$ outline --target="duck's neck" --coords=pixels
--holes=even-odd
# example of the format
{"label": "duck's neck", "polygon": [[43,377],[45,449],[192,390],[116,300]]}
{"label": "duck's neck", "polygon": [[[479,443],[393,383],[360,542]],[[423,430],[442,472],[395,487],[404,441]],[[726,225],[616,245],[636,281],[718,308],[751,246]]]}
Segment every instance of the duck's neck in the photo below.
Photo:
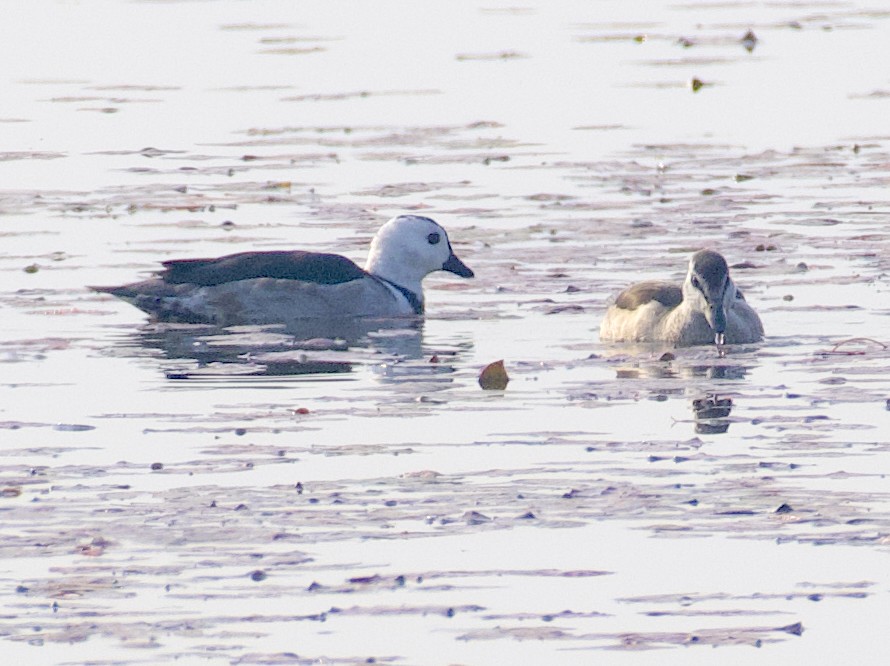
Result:
{"label": "duck's neck", "polygon": [[384,282],[389,286],[403,295],[414,311],[414,313],[419,315],[424,313],[424,306],[422,292],[418,294],[392,281],[386,279],[379,276],[374,276]]}
{"label": "duck's neck", "polygon": [[372,252],[365,266],[367,272],[385,281],[403,293],[408,292],[412,293],[422,309],[423,298],[422,285],[422,277],[418,278],[415,272],[408,271],[402,264],[395,265],[391,262],[382,261],[376,253]]}

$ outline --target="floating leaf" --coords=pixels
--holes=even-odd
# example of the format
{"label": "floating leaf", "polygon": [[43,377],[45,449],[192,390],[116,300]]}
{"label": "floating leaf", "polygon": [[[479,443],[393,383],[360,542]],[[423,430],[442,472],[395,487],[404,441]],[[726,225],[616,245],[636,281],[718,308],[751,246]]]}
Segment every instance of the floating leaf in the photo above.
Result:
{"label": "floating leaf", "polygon": [[90,557],[96,557],[101,556],[104,552],[104,547],[98,545],[92,544],[86,544],[78,546],[77,551],[82,555]]}
{"label": "floating leaf", "polygon": [[693,92],[696,92],[706,85],[705,83],[696,77],[694,77],[690,82],[690,86]]}
{"label": "floating leaf", "polygon": [[462,516],[462,519],[469,525],[477,525],[486,523],[492,520],[489,516],[473,510],[465,512]]}
{"label": "floating leaf", "polygon": [[749,53],[753,51],[757,43],[758,39],[754,33],[749,29],[740,41],[743,46]]}
{"label": "floating leaf", "polygon": [[488,365],[481,372],[479,378],[479,384],[485,390],[504,390],[507,386],[509,379],[504,366],[503,360],[499,360]]}

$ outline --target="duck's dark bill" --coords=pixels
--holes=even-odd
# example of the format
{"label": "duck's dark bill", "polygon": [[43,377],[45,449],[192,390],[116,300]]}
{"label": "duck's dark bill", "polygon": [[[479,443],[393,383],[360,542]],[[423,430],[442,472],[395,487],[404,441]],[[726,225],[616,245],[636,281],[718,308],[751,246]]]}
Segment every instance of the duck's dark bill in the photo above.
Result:
{"label": "duck's dark bill", "polygon": [[469,278],[474,277],[474,272],[461,261],[457,256],[452,253],[442,266],[442,270],[450,272],[462,277]]}

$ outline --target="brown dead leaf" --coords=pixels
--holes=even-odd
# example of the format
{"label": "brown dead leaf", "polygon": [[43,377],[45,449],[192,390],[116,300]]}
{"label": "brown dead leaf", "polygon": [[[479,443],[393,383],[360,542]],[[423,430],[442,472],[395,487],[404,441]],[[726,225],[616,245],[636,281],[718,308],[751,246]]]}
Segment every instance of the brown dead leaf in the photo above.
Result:
{"label": "brown dead leaf", "polygon": [[485,390],[505,390],[510,379],[509,378],[505,369],[503,360],[498,360],[486,366],[479,375],[479,385]]}

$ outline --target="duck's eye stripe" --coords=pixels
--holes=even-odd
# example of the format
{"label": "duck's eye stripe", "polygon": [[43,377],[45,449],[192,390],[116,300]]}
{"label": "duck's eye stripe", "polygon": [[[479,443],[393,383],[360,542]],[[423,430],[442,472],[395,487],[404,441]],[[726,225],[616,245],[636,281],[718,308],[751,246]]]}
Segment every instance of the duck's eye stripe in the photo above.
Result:
{"label": "duck's eye stripe", "polygon": [[441,238],[439,233],[434,232],[429,234],[427,238],[429,243],[432,245],[438,244],[439,243]]}

